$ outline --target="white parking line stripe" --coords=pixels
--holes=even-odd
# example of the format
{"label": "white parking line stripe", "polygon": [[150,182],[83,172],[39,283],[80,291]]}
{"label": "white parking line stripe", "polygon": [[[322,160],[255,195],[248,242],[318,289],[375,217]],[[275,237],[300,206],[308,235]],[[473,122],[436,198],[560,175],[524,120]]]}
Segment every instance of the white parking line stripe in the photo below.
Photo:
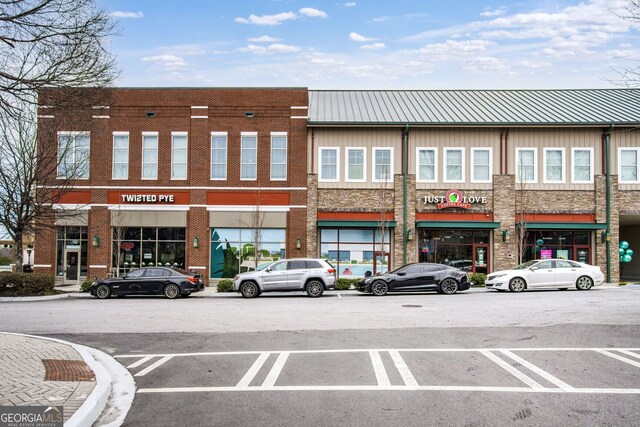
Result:
{"label": "white parking line stripe", "polygon": [[507,363],[494,354],[487,350],[482,350],[481,353],[520,380],[531,387],[532,389],[539,390],[544,389],[544,387],[531,378]]}
{"label": "white parking line stripe", "polygon": [[640,354],[634,353],[633,352],[622,349],[617,349],[615,350],[626,355],[633,356],[631,357],[639,358],[640,360]]}
{"label": "white parking line stripe", "polygon": [[135,368],[145,363],[153,358],[153,356],[147,356],[127,366],[128,370],[130,368]]}
{"label": "white parking line stripe", "polygon": [[281,352],[279,356],[271,370],[262,385],[262,388],[273,388],[283,368],[290,353],[288,352]]}
{"label": "white parking line stripe", "polygon": [[389,352],[393,361],[401,376],[406,386],[413,387],[418,387],[418,383],[410,371],[408,367],[398,351],[394,350],[389,351]]}
{"label": "white parking line stripe", "polygon": [[527,368],[534,372],[538,375],[550,382],[554,384],[564,391],[568,392],[574,390],[574,388],[566,383],[534,365],[520,357],[516,355],[510,351],[506,350],[502,350],[501,352]]}
{"label": "white parking line stripe", "polygon": [[236,386],[237,387],[248,387],[268,358],[271,353],[267,352],[263,352],[257,359],[251,367]]}
{"label": "white parking line stripe", "polygon": [[337,294],[339,298],[342,298],[341,294],[339,293]]}
{"label": "white parking line stripe", "polygon": [[613,358],[629,364],[636,367],[640,367],[640,362],[635,361],[618,355],[610,352],[606,350],[599,349],[595,349],[595,351],[599,353]]}
{"label": "white parking line stripe", "polygon": [[369,352],[372,363],[376,377],[378,385],[383,387],[390,386],[390,381],[387,374],[383,363],[380,356],[379,352],[371,350]]}
{"label": "white parking line stripe", "polygon": [[151,365],[133,376],[138,377],[143,376],[152,371],[166,362],[172,358],[174,356],[165,356]]}

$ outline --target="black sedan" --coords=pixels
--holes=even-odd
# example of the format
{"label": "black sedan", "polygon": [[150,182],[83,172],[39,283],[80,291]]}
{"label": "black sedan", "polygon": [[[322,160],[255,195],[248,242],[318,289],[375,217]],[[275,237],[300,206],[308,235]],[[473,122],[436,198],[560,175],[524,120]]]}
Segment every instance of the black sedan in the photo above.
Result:
{"label": "black sedan", "polygon": [[173,299],[179,296],[187,297],[192,293],[204,290],[204,284],[200,275],[175,268],[163,267],[144,267],[139,269],[133,270],[121,277],[109,278],[95,281],[90,288],[90,293],[100,299],[106,299],[113,295],[121,296],[130,295],[163,295],[168,298]]}
{"label": "black sedan", "polygon": [[361,292],[368,293],[381,297],[389,292],[412,292],[435,291],[439,293],[450,294],[469,289],[470,285],[467,272],[457,268],[445,265],[433,263],[411,263],[384,274],[366,277],[359,282],[356,289]]}

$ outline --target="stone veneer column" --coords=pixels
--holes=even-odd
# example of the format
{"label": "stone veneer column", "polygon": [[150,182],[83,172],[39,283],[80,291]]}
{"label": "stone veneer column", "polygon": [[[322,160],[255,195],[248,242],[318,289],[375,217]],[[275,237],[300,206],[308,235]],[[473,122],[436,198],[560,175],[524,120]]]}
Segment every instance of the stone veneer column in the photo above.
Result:
{"label": "stone veneer column", "polygon": [[[517,263],[517,248],[515,222],[516,208],[515,175],[493,175],[493,209],[494,221],[500,223],[500,227],[494,230],[493,235],[493,266],[491,271],[501,270],[510,268]],[[505,229],[509,231],[510,238],[507,242],[503,242],[502,233]]]}
{"label": "stone veneer column", "polygon": [[[106,277],[111,270],[112,237],[111,218],[111,213],[106,206],[94,206],[89,210],[88,245],[88,267],[87,278],[91,279],[95,277],[102,278]],[[99,246],[97,247],[92,245],[92,239],[95,235],[99,238]]]}
{"label": "stone veneer column", "polygon": [[318,200],[318,181],[317,174],[308,174],[307,181],[307,245],[306,243],[307,251],[306,256],[311,257],[315,257],[319,256],[317,245],[317,222]]}
{"label": "stone veneer column", "polygon": [[[618,282],[620,273],[620,265],[618,249],[620,240],[619,212],[618,183],[617,175],[611,175],[610,180],[611,189],[610,232],[611,279],[612,282]],[[606,223],[606,176],[602,175],[594,176],[595,184],[595,190],[594,199],[596,219],[597,223]],[[595,247],[595,264],[599,266],[604,274],[606,279],[606,243],[602,243],[601,238],[601,234],[602,230],[598,230],[594,233]]]}
{"label": "stone veneer column", "polygon": [[[394,214],[396,225],[394,236],[394,259],[392,260],[393,268],[397,268],[403,264],[403,243],[404,239],[403,232],[404,215],[403,214],[403,175],[397,174],[394,180]],[[407,242],[406,255],[406,263],[417,262],[417,233],[415,229],[416,213],[416,202],[415,175],[407,175],[407,212],[406,216],[407,224],[407,230],[413,230],[416,237],[413,242]]]}

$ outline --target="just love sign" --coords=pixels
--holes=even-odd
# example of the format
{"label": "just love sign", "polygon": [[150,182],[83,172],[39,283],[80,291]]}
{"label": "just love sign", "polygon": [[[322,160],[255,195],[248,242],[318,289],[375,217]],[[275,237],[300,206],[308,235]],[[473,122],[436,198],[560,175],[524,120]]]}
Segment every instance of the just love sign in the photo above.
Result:
{"label": "just love sign", "polygon": [[451,189],[443,196],[426,196],[422,198],[422,202],[424,205],[431,204],[437,205],[438,209],[457,208],[470,209],[472,204],[487,204],[487,197],[483,196],[464,196],[461,191],[455,189]]}

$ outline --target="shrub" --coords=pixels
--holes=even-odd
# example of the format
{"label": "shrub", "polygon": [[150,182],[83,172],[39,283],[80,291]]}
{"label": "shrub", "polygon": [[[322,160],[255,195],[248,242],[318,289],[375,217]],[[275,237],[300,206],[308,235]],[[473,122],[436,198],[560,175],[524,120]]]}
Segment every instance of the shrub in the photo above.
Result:
{"label": "shrub", "polygon": [[50,295],[55,293],[54,288],[55,280],[53,276],[44,274],[28,273],[2,273],[0,276],[0,295],[5,296],[27,296]]}
{"label": "shrub", "polygon": [[626,281],[622,281],[617,284],[620,286],[624,286],[628,284]]}
{"label": "shrub", "polygon": [[2,256],[4,257],[0,257],[0,265],[10,265],[11,263],[11,262],[10,258],[6,257]]}
{"label": "shrub", "polygon": [[93,282],[93,280],[86,279],[88,280],[83,281],[81,285],[80,286],[80,291],[83,292],[88,292],[90,289]]}
{"label": "shrub", "polygon": [[475,286],[484,287],[486,282],[486,274],[480,273],[471,273],[469,276],[469,280],[475,283],[474,287]]}
{"label": "shrub", "polygon": [[335,289],[338,290],[349,290],[353,284],[354,288],[357,283],[358,283],[360,279],[356,278],[350,279],[344,278],[340,278],[336,280],[336,285]]}
{"label": "shrub", "polygon": [[233,281],[229,279],[221,279],[217,284],[217,292],[233,292]]}

